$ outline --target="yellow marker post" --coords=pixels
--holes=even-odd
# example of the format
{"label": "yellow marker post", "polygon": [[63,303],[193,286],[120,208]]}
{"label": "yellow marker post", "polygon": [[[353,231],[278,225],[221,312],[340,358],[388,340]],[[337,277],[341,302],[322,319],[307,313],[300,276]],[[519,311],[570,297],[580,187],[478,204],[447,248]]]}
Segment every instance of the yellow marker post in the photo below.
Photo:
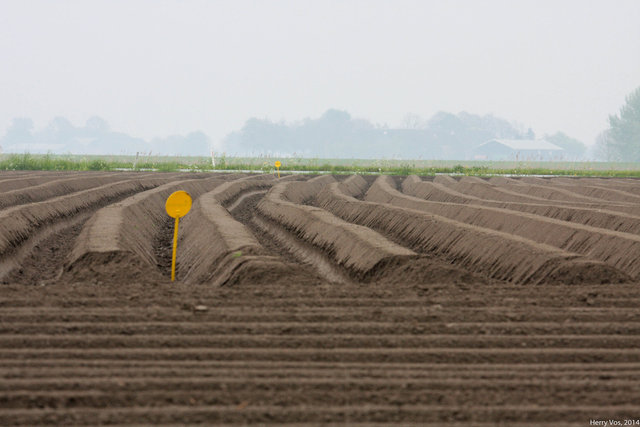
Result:
{"label": "yellow marker post", "polygon": [[175,218],[175,222],[173,242],[172,264],[171,271],[171,280],[175,281],[175,269],[179,222],[179,218],[187,214],[191,208],[192,204],[192,198],[187,192],[180,190],[171,194],[166,201],[165,208],[169,216]]}
{"label": "yellow marker post", "polygon": [[280,178],[279,167],[280,169],[281,163],[280,161],[276,161],[275,164],[276,169],[277,167],[278,178]]}

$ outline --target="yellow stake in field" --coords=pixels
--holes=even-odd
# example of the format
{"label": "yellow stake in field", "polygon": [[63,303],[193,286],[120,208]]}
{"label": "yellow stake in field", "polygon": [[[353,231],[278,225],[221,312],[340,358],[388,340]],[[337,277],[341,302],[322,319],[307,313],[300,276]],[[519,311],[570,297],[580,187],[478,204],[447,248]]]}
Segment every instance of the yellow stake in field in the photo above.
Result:
{"label": "yellow stake in field", "polygon": [[278,178],[280,178],[279,167],[280,169],[281,163],[280,161],[276,161],[275,164],[275,166],[277,169]]}
{"label": "yellow stake in field", "polygon": [[175,274],[176,256],[178,236],[179,218],[187,214],[191,208],[192,204],[192,198],[186,191],[176,191],[170,195],[166,201],[165,207],[169,216],[175,218],[175,223],[173,241],[172,266],[171,267],[171,280],[175,281]]}

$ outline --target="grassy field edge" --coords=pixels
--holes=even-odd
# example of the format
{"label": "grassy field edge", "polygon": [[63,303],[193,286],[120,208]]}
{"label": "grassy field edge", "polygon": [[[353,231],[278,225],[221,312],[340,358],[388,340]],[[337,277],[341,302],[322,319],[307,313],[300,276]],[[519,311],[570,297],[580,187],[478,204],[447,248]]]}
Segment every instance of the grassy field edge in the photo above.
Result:
{"label": "grassy field edge", "polygon": [[0,155],[0,170],[101,171],[129,170],[174,172],[179,171],[209,172],[216,171],[247,171],[269,173],[275,172],[274,162],[279,159],[282,164],[280,172],[293,172],[349,174],[357,173],[406,175],[415,174],[425,176],[439,174],[456,174],[478,176],[505,175],[551,175],[574,176],[615,177],[640,177],[640,163],[582,162],[497,161],[364,159],[337,159],[256,157],[233,157],[221,156],[216,158],[214,167],[211,157],[148,156],[102,155],[64,155],[23,153]]}

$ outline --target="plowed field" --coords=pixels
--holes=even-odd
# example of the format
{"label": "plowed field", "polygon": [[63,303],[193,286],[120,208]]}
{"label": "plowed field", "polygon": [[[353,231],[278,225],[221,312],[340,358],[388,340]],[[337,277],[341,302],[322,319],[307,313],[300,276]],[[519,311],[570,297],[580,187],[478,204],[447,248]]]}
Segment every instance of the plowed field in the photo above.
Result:
{"label": "plowed field", "polygon": [[[632,179],[393,177],[288,176],[219,174],[1,172],[0,187],[0,425],[42,425],[249,423],[447,425],[590,425],[590,420],[640,420],[640,184]],[[169,281],[173,222],[164,211],[165,199],[175,190],[187,190],[195,199],[191,212],[180,221],[176,282]]]}

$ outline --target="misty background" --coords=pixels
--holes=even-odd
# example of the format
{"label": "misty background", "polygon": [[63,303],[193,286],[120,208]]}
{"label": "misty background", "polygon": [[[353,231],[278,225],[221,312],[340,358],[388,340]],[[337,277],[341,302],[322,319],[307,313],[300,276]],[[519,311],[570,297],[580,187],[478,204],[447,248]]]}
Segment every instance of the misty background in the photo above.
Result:
{"label": "misty background", "polygon": [[[464,113],[455,114],[439,112],[426,121],[415,114],[407,114],[400,128],[390,128],[385,125],[374,124],[365,119],[354,118],[346,111],[329,109],[322,116],[290,123],[251,118],[238,130],[231,133],[222,140],[221,147],[229,149],[229,154],[247,156],[276,155],[288,157],[354,158],[437,159],[469,159],[473,157],[475,147],[493,138],[518,139],[533,139],[537,136],[531,128],[525,131],[522,126],[490,115],[480,116]],[[43,129],[35,129],[33,120],[26,118],[13,119],[1,142],[7,152],[95,154],[125,154],[146,153],[201,156],[209,155],[212,146],[210,138],[202,132],[198,131],[187,134],[147,140],[111,130],[109,124],[101,117],[91,117],[83,126],[76,126],[64,117],[56,117]],[[555,135],[545,135],[545,139],[565,149],[562,160],[586,159],[588,149],[583,143],[558,131]]]}
{"label": "misty background", "polygon": [[474,147],[493,138],[528,140],[542,138],[564,149],[562,158],[615,160],[630,153],[605,142],[621,133],[611,131],[611,116],[618,114],[640,82],[640,2],[633,0],[599,1],[410,1],[357,0],[343,1],[120,1],[1,1],[0,8],[0,142],[3,152],[43,152],[89,154],[132,154],[150,151],[159,154],[208,155],[211,149],[231,155],[277,155],[360,158],[472,159]]}

